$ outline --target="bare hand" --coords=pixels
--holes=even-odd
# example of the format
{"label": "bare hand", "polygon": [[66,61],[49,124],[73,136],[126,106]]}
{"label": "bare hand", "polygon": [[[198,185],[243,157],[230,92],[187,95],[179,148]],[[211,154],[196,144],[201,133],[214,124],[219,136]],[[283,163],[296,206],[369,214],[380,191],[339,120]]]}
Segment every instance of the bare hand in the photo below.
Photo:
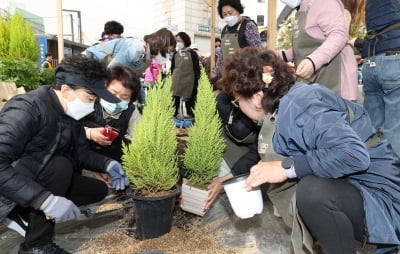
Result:
{"label": "bare hand", "polygon": [[227,175],[220,177],[215,178],[207,187],[207,188],[209,191],[208,198],[207,196],[205,210],[208,210],[215,201],[223,189],[223,187],[222,182],[233,177],[234,176],[230,173],[227,174]]}
{"label": "bare hand", "polygon": [[308,59],[303,59],[297,67],[296,73],[295,74],[301,78],[305,79],[306,80],[310,79],[314,72],[313,63]]}
{"label": "bare hand", "polygon": [[210,70],[210,78],[215,78],[216,77],[216,73],[213,69],[211,72]]}
{"label": "bare hand", "polygon": [[112,144],[112,141],[107,137],[100,133],[102,132],[100,132],[103,128],[104,127],[100,127],[98,128],[91,128],[90,135],[90,139],[96,143],[102,146],[108,146]]}
{"label": "bare hand", "polygon": [[359,55],[355,55],[356,60],[358,65],[362,64],[364,59]]}
{"label": "bare hand", "polygon": [[281,161],[274,161],[264,162],[260,161],[260,162],[251,168],[249,177],[245,180],[244,187],[248,192],[253,188],[257,187],[264,183],[278,183],[288,180],[284,170],[281,165]]}

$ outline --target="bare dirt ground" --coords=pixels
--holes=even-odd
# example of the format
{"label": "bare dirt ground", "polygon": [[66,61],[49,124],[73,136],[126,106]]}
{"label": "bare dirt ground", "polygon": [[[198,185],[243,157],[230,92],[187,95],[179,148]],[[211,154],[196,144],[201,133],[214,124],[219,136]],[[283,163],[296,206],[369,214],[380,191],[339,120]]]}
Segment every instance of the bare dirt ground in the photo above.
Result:
{"label": "bare dirt ground", "polygon": [[[99,234],[96,238],[85,243],[77,249],[75,253],[82,254],[93,254],[98,253],[111,254],[116,253],[120,254],[129,253],[180,253],[184,254],[191,253],[214,253],[218,254],[251,253],[255,252],[243,252],[245,249],[223,248],[217,242],[218,233],[212,233],[208,231],[209,227],[201,227],[201,217],[182,211],[177,204],[174,212],[173,225],[171,232],[157,238],[141,241],[137,239],[135,229],[135,222],[134,213],[130,210],[130,202],[126,202],[125,206],[129,207],[125,212],[125,216],[117,222],[118,228]],[[112,208],[112,205],[107,206]]]}

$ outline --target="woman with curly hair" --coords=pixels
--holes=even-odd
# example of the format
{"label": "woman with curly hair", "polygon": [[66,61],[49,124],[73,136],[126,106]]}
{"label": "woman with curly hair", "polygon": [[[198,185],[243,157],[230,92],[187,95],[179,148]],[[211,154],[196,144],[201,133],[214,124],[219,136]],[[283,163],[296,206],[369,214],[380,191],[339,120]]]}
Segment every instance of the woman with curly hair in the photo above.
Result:
{"label": "woman with curly hair", "polygon": [[[378,253],[398,253],[400,241],[400,161],[391,150],[388,141],[380,136],[372,125],[365,109],[359,105],[344,99],[331,90],[318,84],[307,84],[295,81],[293,70],[272,51],[263,51],[253,47],[238,50],[223,66],[221,82],[224,90],[235,98],[233,102],[253,121],[263,123],[264,118],[273,116],[275,120],[275,131],[272,141],[264,138],[263,125],[259,136],[258,149],[261,160],[250,169],[250,174],[244,185],[247,191],[264,183],[270,183],[269,191],[277,186],[292,186],[295,202],[291,212],[296,216],[293,225],[304,225],[299,228],[320,242],[323,252],[327,254],[348,253],[356,253],[355,240],[376,245]],[[289,206],[278,202],[272,197],[271,199],[285,221],[290,217]],[[274,151],[285,158],[281,161],[271,161],[264,159],[264,153],[272,145]],[[301,252],[301,245],[293,244],[295,252]]]}

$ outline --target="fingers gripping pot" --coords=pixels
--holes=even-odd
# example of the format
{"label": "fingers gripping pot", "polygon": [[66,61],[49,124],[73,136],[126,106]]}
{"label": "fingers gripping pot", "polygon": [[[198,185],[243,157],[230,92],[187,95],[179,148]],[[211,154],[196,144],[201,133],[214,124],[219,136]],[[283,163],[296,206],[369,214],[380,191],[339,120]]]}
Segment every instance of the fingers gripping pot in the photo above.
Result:
{"label": "fingers gripping pot", "polygon": [[247,174],[243,174],[230,179],[226,180],[222,183],[231,205],[234,212],[239,218],[246,219],[252,217],[256,214],[260,214],[263,209],[263,202],[261,190],[259,188],[248,191],[243,187],[245,181],[249,175]]}

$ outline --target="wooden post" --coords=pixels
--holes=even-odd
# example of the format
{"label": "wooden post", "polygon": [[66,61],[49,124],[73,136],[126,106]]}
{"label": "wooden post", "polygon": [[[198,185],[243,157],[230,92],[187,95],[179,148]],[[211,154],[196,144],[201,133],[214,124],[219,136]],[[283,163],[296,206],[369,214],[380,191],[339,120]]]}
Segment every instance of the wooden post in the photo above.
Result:
{"label": "wooden post", "polygon": [[64,48],[63,29],[63,25],[62,6],[62,0],[57,0],[57,14],[58,32],[58,63],[60,63],[64,56]]}
{"label": "wooden post", "polygon": [[215,67],[215,37],[216,19],[216,0],[210,0],[212,1],[211,6],[212,9],[211,14],[211,34],[210,38],[211,42],[210,55],[210,62],[211,60],[210,66],[210,70],[213,71],[214,71]]}
{"label": "wooden post", "polygon": [[269,0],[268,3],[268,21],[267,40],[267,48],[270,50],[275,50],[276,46],[277,32],[277,28],[276,13],[277,5],[276,0]]}

